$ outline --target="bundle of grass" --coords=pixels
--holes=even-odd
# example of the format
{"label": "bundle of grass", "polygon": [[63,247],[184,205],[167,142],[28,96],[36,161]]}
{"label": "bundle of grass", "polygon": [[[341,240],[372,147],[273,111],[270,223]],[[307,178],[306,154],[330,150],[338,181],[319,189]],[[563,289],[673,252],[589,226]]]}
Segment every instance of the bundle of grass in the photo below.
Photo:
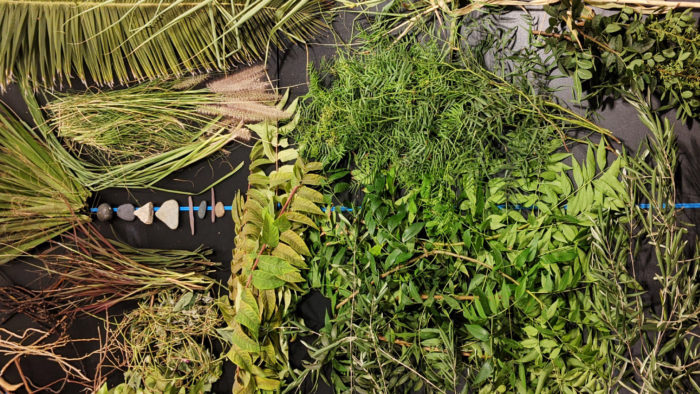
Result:
{"label": "bundle of grass", "polygon": [[4,105],[0,104],[0,264],[4,263],[42,243],[70,229],[75,221],[82,222],[88,221],[89,217],[79,214],[85,205],[89,192],[65,168],[53,154],[51,150],[29,126],[15,117]]}
{"label": "bundle of grass", "polygon": [[254,66],[208,83],[205,88],[190,89],[206,81],[207,75],[193,77],[182,80],[155,81],[120,90],[101,91],[59,96],[45,107],[53,116],[58,136],[63,137],[72,151],[92,159],[97,164],[110,166],[136,162],[195,142],[203,137],[202,127],[215,121],[217,127],[240,129],[240,122],[269,120],[274,121],[287,117],[287,113],[269,104],[278,102],[279,98],[265,79],[265,70],[263,66]]}
{"label": "bundle of grass", "polygon": [[38,85],[59,85],[77,76],[84,84],[88,79],[101,86],[173,75],[212,70],[224,71],[238,63],[262,59],[270,45],[284,47],[287,42],[301,42],[326,27],[322,15],[330,3],[320,0],[305,1],[289,0],[265,0],[220,2],[211,0],[151,2],[127,0],[89,2],[37,1],[0,0],[0,26],[6,26],[0,46],[0,87],[4,87],[16,78]]}
{"label": "bundle of grass", "polygon": [[197,291],[203,291],[211,288],[216,282],[205,275],[216,265],[205,256],[209,253],[200,249],[194,251],[174,250],[141,249],[104,238],[90,223],[77,226],[81,231],[67,233],[62,240],[52,242],[52,247],[36,257],[42,262],[37,267],[55,276],[56,280],[47,288],[41,291],[42,295],[60,305],[60,315],[73,315],[79,312],[95,313],[103,311],[120,302],[152,296],[162,291],[175,288]]}
{"label": "bundle of grass", "polygon": [[[208,157],[224,148],[230,141],[250,139],[250,132],[244,128],[240,122],[232,127],[231,121],[222,121],[222,117],[216,117],[207,123],[202,125],[197,134],[193,136],[191,142],[166,151],[148,156],[132,162],[111,165],[97,164],[81,157],[77,157],[65,147],[56,135],[52,125],[46,121],[36,98],[26,83],[22,88],[23,95],[39,132],[58,162],[71,170],[80,183],[88,190],[98,191],[116,187],[123,188],[150,188],[162,190],[156,184],[173,173]],[[231,175],[243,166],[242,162],[219,181]],[[286,102],[284,98],[275,106],[281,110]],[[172,192],[183,192],[178,190],[168,190]]]}
{"label": "bundle of grass", "polygon": [[125,392],[160,392],[173,393],[180,392],[199,393],[210,392],[213,383],[218,380],[222,372],[223,357],[214,356],[212,349],[215,343],[222,343],[221,328],[225,323],[222,315],[217,308],[218,301],[207,294],[187,292],[167,291],[158,294],[157,298],[140,304],[137,308],[112,322],[107,321],[105,329],[109,334],[101,351],[102,368],[98,373],[98,377],[106,376],[115,369],[124,371],[124,382],[110,391],[107,386],[100,377],[95,383],[100,387],[98,393]]}

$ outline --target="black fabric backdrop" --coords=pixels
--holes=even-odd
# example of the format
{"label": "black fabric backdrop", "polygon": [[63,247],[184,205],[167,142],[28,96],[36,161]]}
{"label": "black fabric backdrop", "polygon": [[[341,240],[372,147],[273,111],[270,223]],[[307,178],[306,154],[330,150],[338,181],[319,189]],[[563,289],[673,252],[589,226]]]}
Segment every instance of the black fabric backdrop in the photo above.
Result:
{"label": "black fabric backdrop", "polygon": [[[173,231],[157,220],[150,227],[138,221],[126,222],[116,219],[108,223],[95,222],[101,232],[137,247],[192,249],[202,245],[215,251],[211,259],[223,263],[215,277],[225,283],[230,274],[229,265],[234,236],[232,219],[229,213],[212,224],[210,220],[195,220],[196,234],[191,236],[186,213],[181,213],[179,229]],[[334,21],[335,36],[329,32],[310,45],[292,47],[286,51],[273,51],[268,62],[268,71],[279,87],[290,87],[293,97],[305,94],[308,62],[318,65],[322,60],[333,56],[336,50],[334,43],[348,40],[351,33],[352,14],[343,14]],[[229,205],[237,190],[245,190],[247,186],[249,148],[240,144],[230,144],[226,151],[210,159],[178,172],[159,185],[164,188],[196,192],[217,180],[242,161],[247,164],[233,176],[215,187],[217,200]],[[681,202],[700,202],[700,161],[694,155],[700,151],[700,127],[697,122],[691,125],[675,122],[680,152],[680,163],[678,175]],[[618,101],[602,112],[599,124],[612,130],[631,151],[635,151],[647,130],[637,118],[633,109],[625,103]],[[113,206],[129,202],[138,205],[151,201],[158,205],[166,200],[174,198],[182,205],[187,205],[187,196],[147,190],[110,189],[94,195],[89,203],[92,208],[105,201]],[[16,284],[39,289],[44,283],[20,260],[0,266],[0,287]],[[296,309],[313,329],[322,327],[325,311],[331,304],[318,293],[310,292]],[[48,383],[60,377],[60,371],[53,365],[37,358],[22,359],[23,372],[37,384]],[[85,316],[75,322],[68,333],[75,338],[96,337],[100,321]],[[30,121],[25,105],[16,86],[11,86],[0,98],[24,119]],[[0,316],[2,327],[17,331],[36,325],[24,315]],[[231,391],[234,368],[228,362],[222,378],[215,386],[213,392],[226,393]],[[649,258],[636,271],[643,274],[642,280],[651,290],[655,288],[653,278],[655,263]],[[302,345],[291,346],[291,359],[298,368],[305,353]],[[82,361],[82,369],[91,376],[98,362],[97,356]],[[503,17],[506,24],[516,24],[520,20],[517,12]],[[698,223],[698,212],[688,210],[686,219],[692,223]],[[79,354],[92,351],[95,347],[76,345],[74,351]],[[19,376],[12,370],[3,377],[10,382],[19,382]],[[196,206],[202,199],[211,200],[207,191],[202,195],[193,197]],[[541,29],[545,27],[546,22],[541,13],[535,12]],[[113,308],[111,316],[133,305],[128,304]],[[321,385],[317,392],[333,392],[329,387]],[[568,99],[569,89],[563,88],[561,94],[564,99]],[[79,387],[66,387],[65,392],[76,392]],[[110,380],[110,386],[119,382],[119,376]],[[311,392],[309,384],[301,392]],[[669,114],[670,119],[675,119],[675,114]],[[0,360],[0,365],[4,365],[5,360]]]}

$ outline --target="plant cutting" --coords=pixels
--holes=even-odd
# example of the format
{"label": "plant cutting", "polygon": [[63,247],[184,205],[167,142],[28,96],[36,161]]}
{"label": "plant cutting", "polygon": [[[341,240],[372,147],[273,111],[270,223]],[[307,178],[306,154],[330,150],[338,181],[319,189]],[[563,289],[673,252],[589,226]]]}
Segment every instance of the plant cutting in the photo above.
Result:
{"label": "plant cutting", "polygon": [[[675,208],[678,197],[676,170],[678,163],[678,150],[672,125],[667,119],[661,119],[641,97],[630,94],[625,97],[637,110],[640,118],[650,132],[638,150],[636,157],[629,162],[624,179],[633,201],[645,201],[645,208],[630,204],[626,222],[615,223],[601,222],[595,226],[591,273],[600,289],[590,294],[599,318],[608,328],[615,347],[610,349],[616,356],[612,382],[628,391],[634,393],[692,392],[700,389],[696,377],[700,370],[697,360],[700,354],[700,346],[695,332],[700,325],[700,302],[698,298],[698,240],[687,238],[689,225],[681,221],[679,209]],[[655,272],[653,278],[645,287],[639,286],[643,276],[639,266]],[[695,250],[689,247],[688,242],[694,243]]]}
{"label": "plant cutting", "polygon": [[[216,305],[218,301],[205,293],[199,293],[175,291],[161,291],[150,301],[141,302],[137,308],[112,321],[106,321],[109,341],[100,349],[101,357],[105,362],[102,366],[104,370],[115,368],[124,371],[124,382],[109,390],[106,383],[96,382],[96,386],[100,387],[96,392],[100,394],[113,393],[177,393],[181,392],[200,393],[210,392],[213,384],[221,377],[224,356],[215,356],[213,348],[215,344],[222,344],[222,338],[218,331],[224,323],[223,319]],[[108,374],[100,372],[102,377]]]}
{"label": "plant cutting", "polygon": [[[331,300],[332,312],[321,332],[301,331],[318,339],[308,346],[312,360],[299,375],[296,384],[310,375],[322,379],[322,365],[332,368],[330,382],[339,390],[362,391],[385,391],[398,386],[435,392],[466,389],[488,392],[514,390],[562,390],[566,392],[607,389],[614,356],[604,352],[611,344],[606,327],[597,320],[586,292],[595,284],[588,278],[591,228],[599,216],[617,218],[623,214],[629,197],[618,174],[626,159],[607,160],[606,141],[590,146],[584,162],[570,161],[570,154],[553,154],[542,172],[532,172],[513,179],[510,188],[501,176],[481,181],[476,179],[460,193],[449,224],[437,217],[429,201],[436,199],[429,189],[399,189],[393,169],[380,173],[364,188],[365,194],[355,218],[336,213],[310,248],[312,255],[308,277],[311,287],[318,288]],[[565,174],[573,169],[573,183]],[[451,229],[447,237],[442,225]],[[517,207],[538,207],[520,211]]]}
{"label": "plant cutting", "polygon": [[236,64],[262,60],[271,45],[283,48],[290,42],[302,42],[326,27],[322,17],[328,3],[315,0],[288,0],[240,2],[221,2],[217,0],[152,2],[138,2],[125,0],[92,2],[34,1],[3,0],[0,4],[0,26],[4,27],[0,52],[0,87],[4,88],[13,81],[30,83],[34,87],[71,85],[71,78],[78,78],[83,84],[112,85],[170,76],[181,76],[199,72],[226,71]]}
{"label": "plant cutting", "polygon": [[245,200],[239,192],[231,205],[236,234],[229,284],[229,298],[232,305],[227,302],[221,306],[228,327],[220,331],[232,347],[227,356],[236,366],[233,393],[250,393],[284,388],[283,383],[289,376],[287,346],[289,339],[282,324],[291,307],[294,293],[302,289],[304,279],[300,272],[308,268],[305,259],[310,253],[305,240],[308,233],[318,231],[317,221],[324,214],[319,206],[326,202],[322,194],[314,189],[324,178],[314,173],[321,169],[320,163],[307,163],[298,158],[298,153],[281,134],[296,126],[298,116],[292,121],[278,127],[268,122],[247,126],[260,138],[252,148],[248,191]]}
{"label": "plant cutting", "polygon": [[[241,135],[234,138],[245,139],[242,133],[241,122],[269,120],[280,120],[288,115],[270,104],[278,102],[279,98],[267,81],[263,81],[265,70],[263,66],[253,66],[225,77],[208,82],[204,88],[193,89],[207,80],[207,75],[177,80],[160,80],[133,86],[125,89],[90,92],[79,94],[59,95],[45,106],[57,135],[65,141],[72,152],[81,157],[88,157],[98,164],[109,167],[143,160],[196,143],[206,138],[220,126],[233,130]],[[218,120],[217,126],[212,127],[211,123]],[[208,131],[203,135],[202,128]]]}
{"label": "plant cutting", "polygon": [[[20,333],[15,333],[3,327],[0,330],[0,355],[7,360],[0,370],[0,388],[6,392],[14,392],[22,388],[29,392],[38,392],[61,393],[67,384],[72,383],[81,385],[87,388],[90,384],[90,379],[81,368],[80,363],[93,354],[86,354],[79,356],[71,356],[66,354],[75,348],[75,344],[94,342],[96,339],[71,339],[63,333],[57,333],[54,329],[43,330],[29,327]],[[39,358],[44,359],[57,366],[63,375],[53,382],[46,384],[35,383],[30,376],[23,371],[22,362],[31,359],[35,360]],[[21,382],[12,384],[3,378],[9,369],[15,369],[19,375]]]}
{"label": "plant cutting", "polygon": [[588,100],[594,109],[601,107],[610,99],[619,98],[631,91],[637,95],[655,94],[661,101],[660,111],[676,108],[678,117],[683,120],[697,118],[700,107],[700,55],[698,51],[700,36],[695,18],[689,10],[682,12],[669,12],[664,15],[644,16],[627,7],[612,15],[598,14],[579,0],[563,3],[545,8],[550,16],[550,25],[545,32],[533,31],[538,35],[542,36],[547,49],[554,55],[560,70],[572,77],[574,90],[578,98]]}
{"label": "plant cutting", "polygon": [[196,251],[141,249],[106,239],[90,224],[76,225],[78,231],[67,233],[61,241],[52,241],[52,247],[35,257],[41,262],[36,267],[54,276],[56,280],[38,294],[60,305],[58,312],[62,315],[73,315],[79,312],[97,313],[105,310],[122,301],[142,298],[156,294],[161,291],[176,288],[198,291],[208,290],[217,282],[206,276],[216,264],[206,258],[207,252],[200,250]]}
{"label": "plant cutting", "polygon": [[700,4],[693,1],[653,0],[581,0],[577,3],[567,0],[493,0],[466,2],[461,2],[448,0],[439,2],[423,0],[401,1],[357,0],[341,0],[342,8],[371,16],[399,40],[403,37],[418,34],[427,27],[431,28],[436,26],[447,31],[447,40],[455,46],[459,39],[461,24],[466,23],[471,23],[475,20],[469,17],[474,14],[481,15],[495,9],[499,10],[507,7],[525,9],[540,9],[544,7],[569,7],[572,3],[583,4],[588,8],[595,7],[605,9],[615,9],[632,8],[639,12],[649,14],[662,13],[678,9],[695,9],[700,8]]}
{"label": "plant cutting", "polygon": [[89,191],[75,179],[72,173],[64,167],[53,154],[51,148],[32,130],[7,109],[4,104],[0,105],[0,264],[5,263],[52,238],[72,228],[74,222],[84,222],[90,220],[87,216],[80,213],[89,195]]}
{"label": "plant cutting", "polygon": [[[393,44],[390,39],[378,39],[372,34],[366,46],[342,52],[334,62],[325,66],[323,74],[312,74],[308,99],[302,106],[301,123],[290,134],[299,142],[301,154],[306,158],[323,161],[331,168],[344,168],[350,165],[356,184],[370,184],[375,170],[394,168],[399,186],[406,189],[425,188],[445,204],[454,204],[454,185],[461,185],[469,176],[488,177],[502,173],[505,178],[531,172],[544,171],[542,165],[555,150],[576,141],[568,132],[575,130],[584,130],[616,140],[611,133],[555,103],[544,93],[539,95],[535,86],[525,76],[537,72],[538,64],[528,63],[516,64],[512,72],[506,74],[507,55],[498,58],[502,75],[484,68],[484,53],[470,52],[459,53],[454,61],[446,60],[439,41],[433,38],[420,42],[416,38]],[[323,82],[326,78],[331,80],[327,87]]]}

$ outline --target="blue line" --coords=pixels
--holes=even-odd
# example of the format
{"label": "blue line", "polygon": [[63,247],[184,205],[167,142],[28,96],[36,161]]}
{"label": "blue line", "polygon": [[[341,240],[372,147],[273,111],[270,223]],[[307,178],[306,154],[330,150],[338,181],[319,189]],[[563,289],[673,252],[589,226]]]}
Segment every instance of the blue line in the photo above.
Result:
{"label": "blue line", "polygon": [[[537,206],[530,206],[528,207],[517,204],[511,205],[501,204],[496,206],[500,209],[504,209],[509,208],[515,210],[537,210]],[[675,209],[700,209],[700,203],[675,203]],[[333,213],[338,209],[342,212],[354,212],[353,208],[342,206],[338,207],[334,206],[330,208]],[[646,203],[641,203],[636,205],[642,209],[650,209],[650,204]],[[180,206],[178,211],[185,212],[189,211],[189,206]],[[229,211],[233,210],[231,205],[224,206],[225,211]],[[97,208],[90,208],[90,213],[97,213]],[[199,211],[199,206],[194,206],[192,211]],[[205,209],[210,212],[213,208],[209,206]],[[326,207],[321,207],[322,212],[326,212]],[[161,207],[154,207],[154,211],[158,211]],[[112,211],[116,212],[118,208],[114,207]],[[662,208],[666,208],[666,204],[663,204]],[[566,209],[567,205],[563,205],[563,209]]]}
{"label": "blue line", "polygon": [[[342,206],[339,207],[341,212],[352,212],[354,208],[350,208]],[[189,212],[189,206],[180,206],[179,211]],[[224,206],[225,211],[229,211],[233,210],[231,205]],[[95,207],[90,209],[90,213],[95,213],[99,210]],[[199,211],[199,206],[194,206],[192,211]],[[212,211],[212,207],[210,205],[205,209],[208,211]],[[153,207],[154,211],[158,211],[161,207]],[[326,207],[321,207],[321,209],[324,213],[326,211]],[[118,208],[116,207],[111,209],[115,212],[117,212]],[[331,207],[332,212],[336,211],[336,207]]]}

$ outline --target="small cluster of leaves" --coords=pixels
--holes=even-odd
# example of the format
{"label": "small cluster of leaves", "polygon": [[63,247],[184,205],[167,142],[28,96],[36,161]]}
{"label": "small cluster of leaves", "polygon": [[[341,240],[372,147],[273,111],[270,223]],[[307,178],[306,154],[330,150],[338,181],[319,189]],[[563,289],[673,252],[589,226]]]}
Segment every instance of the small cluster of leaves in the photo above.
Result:
{"label": "small cluster of leaves", "polygon": [[[386,392],[399,387],[437,392],[473,389],[489,392],[510,390],[572,393],[587,390],[608,390],[611,373],[613,340],[595,312],[590,296],[594,283],[587,267],[591,250],[591,229],[599,216],[618,220],[623,217],[629,196],[618,175],[626,160],[620,156],[609,164],[604,140],[595,148],[591,143],[583,163],[564,164],[572,155],[560,152],[548,158],[541,173],[522,173],[508,185],[503,178],[476,179],[460,193],[447,236],[439,228],[447,225],[436,218],[429,202],[435,198],[429,188],[401,191],[394,170],[381,172],[367,188],[357,217],[347,218],[336,212],[328,225],[322,227],[323,238],[313,234],[310,286],[320,288],[331,301],[334,311],[309,351],[313,360],[300,380],[326,364],[333,366],[330,378],[336,390],[356,392]],[[566,174],[573,171],[573,184]]]}
{"label": "small cluster of leaves", "polygon": [[321,163],[305,163],[285,138],[278,138],[279,133],[296,126],[296,120],[280,127],[265,123],[249,126],[260,138],[252,148],[248,191],[245,200],[239,193],[234,200],[232,208],[236,233],[229,285],[229,296],[233,304],[224,306],[224,317],[229,327],[220,331],[232,347],[227,357],[237,366],[233,393],[251,393],[262,390],[277,390],[288,375],[287,350],[288,338],[284,335],[282,326],[293,299],[293,292],[301,290],[300,283],[306,282],[300,272],[307,269],[306,258],[310,253],[304,239],[309,231],[318,231],[316,221],[324,214],[318,204],[324,204],[324,196],[312,187],[322,184],[323,176],[312,173],[321,170]]}
{"label": "small cluster of leaves", "polygon": [[563,72],[573,77],[575,93],[581,98],[584,89],[588,91],[587,99],[595,106],[602,105],[607,97],[620,98],[620,91],[631,91],[643,94],[647,92],[657,94],[663,104],[660,110],[676,108],[680,119],[697,118],[700,114],[700,34],[694,15],[689,10],[682,12],[669,12],[664,15],[643,16],[629,8],[608,16],[596,14],[580,0],[566,0],[544,8],[550,16],[549,24],[544,41]]}
{"label": "small cluster of leaves", "polygon": [[97,394],[165,393],[169,394],[202,393],[211,391],[212,384],[218,380],[221,376],[224,357],[215,357],[212,353],[213,340],[221,342],[222,338],[218,332],[225,323],[215,304],[226,303],[226,300],[216,300],[205,294],[170,292],[160,292],[156,303],[144,302],[114,323],[115,328],[111,335],[117,339],[116,349],[108,347],[104,350],[116,353],[115,361],[124,362],[127,367],[124,376],[125,382],[109,390],[105,382]]}

